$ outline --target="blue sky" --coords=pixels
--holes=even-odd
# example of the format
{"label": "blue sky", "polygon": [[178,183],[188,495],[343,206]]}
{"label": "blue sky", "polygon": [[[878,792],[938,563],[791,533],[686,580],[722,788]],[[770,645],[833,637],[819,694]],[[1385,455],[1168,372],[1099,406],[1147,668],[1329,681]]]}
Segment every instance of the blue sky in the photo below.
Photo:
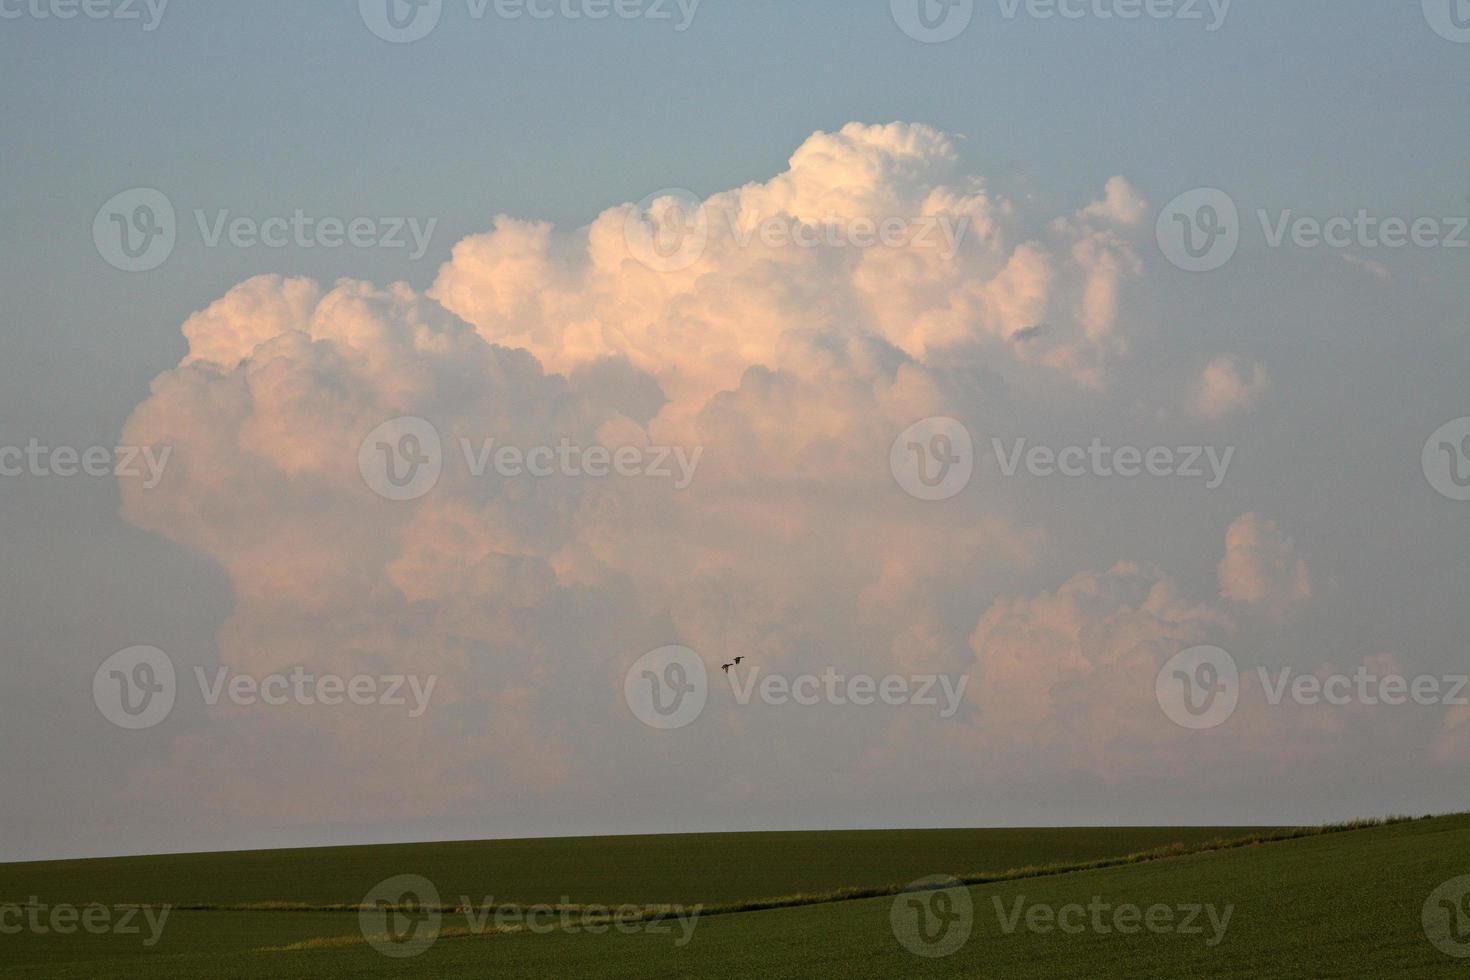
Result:
{"label": "blue sky", "polygon": [[[1464,517],[1423,486],[1418,446],[1437,425],[1464,414],[1466,253],[1445,249],[1352,254],[1388,265],[1380,279],[1324,251],[1266,249],[1254,213],[1470,215],[1470,131],[1464,126],[1470,47],[1436,36],[1418,2],[1235,0],[1217,32],[1196,21],[1006,18],[999,0],[978,0],[971,26],[952,42],[925,45],[905,36],[881,0],[704,0],[685,32],[666,22],[472,19],[463,0],[446,0],[438,29],[415,44],[389,44],[368,31],[355,2],[242,4],[172,0],[154,31],[135,21],[38,18],[11,1],[0,24],[0,151],[8,192],[0,201],[5,306],[0,314],[0,443],[113,444],[155,380],[188,353],[180,324],[253,276],[276,274],[431,289],[456,242],[487,231],[497,215],[551,222],[571,236],[609,209],[670,186],[709,195],[773,178],[810,135],[860,123],[916,122],[951,135],[955,169],[1014,202],[1024,235],[1045,236],[1053,218],[1082,210],[1121,174],[1150,209],[1137,250],[1148,288],[1125,316],[1149,322],[1104,397],[1070,387],[1045,395],[998,366],[997,423],[1084,441],[1099,424],[1171,438],[1186,387],[1209,357],[1228,353],[1270,370],[1269,406],[1224,434],[1253,442],[1226,494],[1195,501],[1155,487],[1080,494],[1054,483],[1004,502],[995,512],[1053,535],[1061,552],[982,598],[1054,591],[1072,574],[1129,558],[1162,564],[1194,595],[1214,591],[1223,530],[1249,511],[1279,522],[1312,567],[1314,611],[1301,621],[1263,625],[1243,642],[1304,662],[1357,661],[1388,648],[1427,670],[1462,661]],[[210,662],[239,591],[220,559],[126,520],[115,481],[10,482],[0,494],[0,612],[16,673],[0,704],[22,751],[0,765],[0,777],[31,790],[8,818],[13,857],[168,846],[144,805],[123,815],[114,839],[88,815],[95,784],[126,770],[89,703],[72,706],[103,654],[135,642],[192,652],[185,661]],[[248,215],[412,216],[437,221],[426,255],[415,262],[393,249],[202,248],[193,210]],[[1225,189],[1244,214],[1245,242],[1228,269],[1198,277],[1168,266],[1153,239],[1153,217],[1164,203],[1198,186]],[[133,275],[108,266],[92,243],[93,216],[112,195],[136,186],[160,189],[179,212],[179,245],[160,269]],[[478,832],[472,805],[463,813],[239,826],[187,838],[197,846]],[[1426,764],[1377,797],[1322,784],[1299,809],[1279,806],[1270,789],[1217,807],[1218,820],[1346,817],[1401,801],[1448,804],[1442,773]],[[751,802],[752,825],[839,821],[850,799],[837,791],[806,808],[775,794]],[[962,822],[972,799],[935,792],[934,822]],[[624,831],[657,822],[629,799],[613,807]],[[526,832],[545,815],[518,797],[507,832]],[[1143,795],[1171,819],[1211,818],[1180,801]],[[975,612],[954,595],[952,617],[960,642],[975,626]],[[1048,819],[1020,805],[982,815],[982,822]],[[664,830],[711,814],[683,804],[665,811]],[[1060,803],[1063,822],[1085,820],[1088,792]],[[1119,799],[1099,808],[1103,819],[1143,819]],[[906,820],[895,786],[874,811]],[[588,830],[564,812],[557,828]]]}
{"label": "blue sky", "polygon": [[[1260,206],[1331,212],[1346,207],[1434,213],[1462,206],[1470,140],[1461,125],[1466,51],[1432,34],[1414,4],[1237,1],[1221,31],[1178,21],[1006,20],[997,3],[980,3],[969,30],[949,44],[919,45],[898,32],[884,3],[705,1],[687,32],[663,23],[471,20],[463,3],[449,3],[438,31],[418,43],[395,47],[371,35],[351,3],[175,3],[150,34],[137,22],[11,20],[3,33],[8,194],[2,230],[13,276],[11,329],[32,360],[61,348],[97,352],[136,387],[158,364],[148,353],[173,341],[171,325],[250,273],[290,270],[326,280],[345,274],[426,284],[451,245],[501,212],[578,226],[613,201],[636,200],[659,186],[687,186],[704,194],[777,171],[805,135],[849,122],[921,121],[970,138],[963,151],[986,175],[1069,203],[1092,193],[1098,174],[1126,173],[1155,202],[1197,185],[1221,186]],[[118,275],[105,293],[79,286],[94,274],[85,233],[96,207],[118,190],[153,185],[189,206],[257,213],[306,209],[440,216],[433,252],[419,263],[348,252],[306,254],[187,250],[145,286]],[[16,370],[5,389],[25,391],[37,372]]]}
{"label": "blue sky", "polygon": [[[987,175],[1069,202],[1091,193],[1099,174],[1127,173],[1156,202],[1198,184],[1224,187],[1263,206],[1334,212],[1345,206],[1434,213],[1462,206],[1470,137],[1460,125],[1467,68],[1464,49],[1431,34],[1414,4],[1238,1],[1217,33],[1186,23],[1005,20],[998,5],[981,3],[969,31],[946,45],[915,44],[897,31],[884,3],[705,1],[687,32],[651,22],[471,21],[463,4],[450,3],[439,30],[414,45],[392,46],[369,34],[351,3],[171,4],[151,34],[137,22],[17,19],[3,30],[6,169],[13,191],[0,206],[11,282],[8,339],[20,345],[5,376],[10,418],[48,399],[32,387],[61,351],[95,357],[136,394],[177,339],[174,324],[235,282],[265,270],[428,283],[450,245],[500,212],[576,226],[608,205],[669,185],[710,193],[777,170],[808,133],[852,121],[919,120],[971,138],[963,150]],[[434,215],[442,220],[432,251],[421,263],[347,251],[314,254],[187,250],[146,284],[111,275],[105,292],[81,285],[98,274],[85,233],[96,207],[119,189],[155,185],[188,206],[258,213],[292,209]],[[112,383],[88,384],[90,398],[117,391]]]}

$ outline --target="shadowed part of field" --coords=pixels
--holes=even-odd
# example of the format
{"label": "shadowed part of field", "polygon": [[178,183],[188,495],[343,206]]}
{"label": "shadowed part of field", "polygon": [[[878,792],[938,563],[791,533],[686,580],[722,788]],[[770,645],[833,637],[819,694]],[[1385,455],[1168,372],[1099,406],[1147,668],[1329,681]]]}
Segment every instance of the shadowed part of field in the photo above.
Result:
{"label": "shadowed part of field", "polygon": [[[570,977],[807,977],[811,976],[1388,977],[1464,976],[1466,961],[1449,958],[1426,938],[1420,917],[1427,899],[1444,882],[1470,872],[1470,817],[1460,816],[1399,823],[1036,877],[1020,877],[967,888],[974,914],[969,940],[948,958],[921,958],[899,944],[891,922],[892,896],[702,917],[681,947],[678,928],[667,933],[563,931],[476,936],[445,935],[418,957],[394,961],[353,939],[354,912],[176,912],[167,941],[154,951],[80,960],[75,947],[41,959],[28,955],[0,975],[39,978],[174,977],[233,978],[561,976]],[[1081,906],[1100,901],[1112,905],[1207,905],[1228,914],[1228,929],[1189,934],[1036,931],[1006,923],[1015,908]]]}

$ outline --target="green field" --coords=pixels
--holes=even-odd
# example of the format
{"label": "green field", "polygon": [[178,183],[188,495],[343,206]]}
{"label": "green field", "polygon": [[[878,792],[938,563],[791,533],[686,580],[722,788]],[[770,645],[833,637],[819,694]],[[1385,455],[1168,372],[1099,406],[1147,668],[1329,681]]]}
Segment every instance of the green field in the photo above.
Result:
{"label": "green field", "polygon": [[180,906],[291,903],[315,906],[357,904],[372,886],[390,874],[415,873],[432,880],[445,900],[462,895],[519,903],[550,902],[724,903],[857,886],[882,886],[940,872],[952,874],[1002,870],[1036,864],[1084,861],[1144,850],[1176,842],[1195,843],[1243,833],[1240,828],[1110,828],[804,832],[539,839],[195,854],[0,865],[0,902],[22,900],[30,894],[46,894],[51,902],[170,903]]}
{"label": "green field", "polygon": [[[166,902],[217,908],[172,911],[156,945],[145,949],[139,936],[0,935],[0,977],[673,977],[1103,976],[1130,977],[1432,977],[1470,974],[1470,959],[1453,959],[1427,939],[1420,915],[1438,885],[1470,872],[1470,817],[1459,815],[1204,850],[1209,839],[1275,836],[1262,831],[1207,829],[893,831],[856,833],[716,835],[413,845],[0,866],[0,902]],[[439,938],[413,959],[389,959],[363,940],[356,911],[326,911],[305,906],[357,905],[378,880],[406,872],[432,879],[445,906]],[[968,940],[944,959],[916,955],[899,942],[891,916],[895,903],[951,901],[957,892],[895,894],[909,880],[942,873],[990,882],[959,889],[973,909]],[[470,932],[460,895],[502,903],[576,903],[570,931],[548,917],[541,931]],[[586,905],[701,903],[711,908],[660,933],[632,919],[594,935],[580,926],[608,921]],[[1152,917],[1153,932],[1124,915],[1130,907]],[[828,893],[845,888],[872,896],[836,900]],[[248,909],[269,903],[304,906],[294,911]],[[1060,913],[1072,931],[1045,927]],[[750,908],[784,895],[784,907]],[[1175,853],[1134,854],[1178,843]]]}

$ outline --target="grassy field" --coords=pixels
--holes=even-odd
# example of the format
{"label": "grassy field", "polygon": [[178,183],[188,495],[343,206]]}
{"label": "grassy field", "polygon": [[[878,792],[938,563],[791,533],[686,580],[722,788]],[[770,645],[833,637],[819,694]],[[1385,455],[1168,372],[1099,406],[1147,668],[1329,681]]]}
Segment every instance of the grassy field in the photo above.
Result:
{"label": "grassy field", "polygon": [[[1421,918],[1426,901],[1441,883],[1470,873],[1470,817],[1461,815],[1187,853],[1213,836],[1241,837],[1240,831],[1036,831],[894,832],[876,835],[800,835],[822,858],[789,868],[765,862],[794,855],[800,846],[786,834],[670,839],[675,850],[695,860],[702,845],[739,846],[750,862],[732,882],[701,878],[681,861],[644,866],[617,848],[621,840],[637,855],[658,852],[652,838],[603,839],[604,860],[590,862],[580,879],[572,866],[555,864],[562,888],[536,889],[533,876],[532,852],[500,844],[450,845],[496,852],[502,871],[516,865],[526,895],[599,895],[606,903],[694,899],[739,906],[739,898],[774,897],[793,881],[803,893],[855,885],[874,891],[937,872],[991,878],[1026,865],[1099,863],[1101,867],[1015,871],[1010,878],[951,891],[904,894],[701,915],[688,930],[650,931],[633,923],[594,935],[582,928],[464,935],[465,913],[445,913],[440,938],[414,959],[390,959],[362,940],[356,912],[173,911],[155,948],[121,936],[0,936],[0,976],[61,978],[160,977],[660,977],[1093,976],[1106,977],[1430,977],[1467,975],[1470,960],[1452,958],[1427,940]],[[310,852],[316,874],[335,867],[343,880],[310,882],[277,851],[279,880],[288,899],[343,895],[365,871],[373,881],[397,872],[442,873],[444,883],[471,880],[474,870],[429,861],[447,845],[427,845],[416,863],[411,848],[375,865],[371,848]],[[193,871],[208,881],[179,878],[113,880],[102,862],[62,866],[65,889],[160,887],[177,882],[229,901],[271,894],[264,864],[247,881],[231,882],[217,868],[252,866],[244,854],[194,857]],[[892,916],[896,901],[903,911],[914,901],[969,925],[968,939],[946,958],[918,956],[899,941]],[[0,894],[48,894],[31,865],[0,867]],[[1156,928],[1125,933],[1119,908],[1136,907]],[[1177,842],[1185,853],[1122,861],[1124,853]],[[509,900],[511,893],[478,879],[464,893]],[[959,857],[939,846],[955,834],[964,843]],[[974,914],[963,920],[952,901],[966,896]],[[873,878],[875,868],[902,870],[886,883]],[[449,883],[439,891],[451,905],[460,889]],[[1058,915],[1073,929],[1045,928]],[[164,864],[171,876],[188,874],[177,864]],[[843,876],[842,853],[854,872]]]}
{"label": "grassy field", "polygon": [[572,901],[582,903],[727,903],[771,896],[904,882],[926,874],[995,871],[1044,863],[1077,862],[1143,850],[1175,842],[1193,843],[1243,833],[1240,828],[1110,828],[1106,829],[1020,829],[758,833],[510,840],[177,855],[0,865],[0,903],[43,893],[52,901],[227,906],[274,903],[316,906],[358,904],[371,887],[390,874],[415,873],[434,881],[441,895],[522,903]]}

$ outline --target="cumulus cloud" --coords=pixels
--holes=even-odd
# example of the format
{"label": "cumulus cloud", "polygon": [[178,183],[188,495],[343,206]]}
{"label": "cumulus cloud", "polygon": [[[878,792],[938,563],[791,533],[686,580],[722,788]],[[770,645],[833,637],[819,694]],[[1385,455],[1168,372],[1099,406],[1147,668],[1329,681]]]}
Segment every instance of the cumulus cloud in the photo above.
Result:
{"label": "cumulus cloud", "polygon": [[[916,502],[895,484],[887,458],[892,439],[919,418],[953,414],[981,429],[1019,394],[1042,405],[1058,393],[1106,398],[1112,370],[1145,335],[1131,309],[1143,272],[1131,241],[1147,203],[1122,177],[1070,215],[1030,215],[963,170],[952,139],[923,125],[850,126],[807,139],[780,174],[704,200],[705,236],[688,265],[660,270],[639,259],[648,214],[625,203],[573,232],[507,216],[458,244],[430,289],[262,276],[240,284],[183,324],[189,353],[158,378],[125,427],[128,444],[174,446],[173,462],[157,489],[122,483],[124,515],[223,568],[236,600],[217,637],[220,664],[255,675],[301,666],[340,674],[410,672],[438,677],[434,708],[420,719],[254,708],[218,712],[135,778],[138,793],[192,800],[214,813],[307,821],[373,813],[507,812],[531,799],[574,809],[627,793],[630,807],[658,790],[648,772],[686,771],[679,792],[710,801],[806,796],[818,771],[835,797],[860,793],[876,768],[916,755],[936,760],[889,776],[905,792],[943,791],[982,753],[998,771],[1023,774],[1038,766],[1127,780],[1188,755],[1153,703],[1152,674],[1179,647],[1230,635],[1240,608],[1281,612],[1311,597],[1308,569],[1275,525],[1248,514],[1230,529],[1217,599],[1192,600],[1165,571],[1126,560],[1102,572],[1066,568],[1051,591],[1017,587],[1066,564],[1068,544],[1010,514],[1006,489],[980,483],[942,506]],[[917,714],[780,715],[741,713],[716,698],[688,739],[652,740],[622,704],[622,673],[644,652],[674,642],[695,648],[712,668],[738,654],[769,671],[969,672],[973,708],[948,724]],[[696,480],[684,491],[654,479],[476,475],[462,449],[501,446],[681,447],[702,452]],[[379,498],[359,473],[359,446],[380,423],[406,415],[430,421],[442,441],[443,473],[431,493],[407,503]],[[840,236],[884,222],[965,229],[953,254],[923,244],[858,246]],[[1265,375],[1225,359],[1206,372],[1212,410],[1234,410],[1259,396]],[[813,248],[762,237],[762,224],[821,232]],[[760,764],[700,764],[736,738]]]}
{"label": "cumulus cloud", "polygon": [[1127,227],[1140,225],[1148,214],[1148,200],[1123,177],[1114,175],[1106,184],[1104,197],[1083,209],[1081,213],[1082,217],[1099,219]]}
{"label": "cumulus cloud", "polygon": [[1273,522],[1251,513],[1239,518],[1229,527],[1226,538],[1226,553],[1217,568],[1221,595],[1226,599],[1279,616],[1310,600],[1313,592],[1310,573],[1306,562],[1297,556],[1295,543]]}
{"label": "cumulus cloud", "polygon": [[[696,212],[678,218],[698,233],[687,267],[657,270],[641,265],[627,230],[645,227],[645,216],[631,203],[606,211],[585,229],[562,237],[547,225],[500,218],[493,231],[460,242],[429,294],[493,342],[527,349],[551,371],[564,372],[600,356],[619,355],[657,379],[677,411],[692,412],[755,366],[805,375],[818,366],[803,360],[811,347],[792,338],[834,336],[879,340],[909,359],[928,364],[957,349],[982,348],[1005,364],[1015,359],[1047,366],[1089,387],[1105,384],[1109,360],[1129,349],[1124,294],[1141,273],[1135,250],[1111,226],[1133,222],[1140,200],[1124,180],[1109,181],[1104,200],[1052,222],[1024,216],[978,176],[962,174],[952,139],[922,124],[853,125],[834,133],[816,133],[792,154],[787,170],[766,181],[711,195]],[[855,247],[888,222],[904,226],[903,246]],[[1043,322],[1050,328],[1024,345],[1005,342]],[[653,204],[655,219],[669,222],[670,198]],[[789,238],[849,243],[838,247],[804,247]],[[1024,233],[1037,219],[1049,230],[1041,239]],[[762,232],[774,223],[789,230],[776,240]]]}
{"label": "cumulus cloud", "polygon": [[1105,572],[1080,572],[1051,593],[999,600],[981,616],[969,640],[975,656],[978,736],[994,758],[1019,767],[1039,764],[1026,747],[1038,748],[1047,768],[1060,771],[1079,770],[1112,778],[1146,771],[1174,752],[1175,734],[1155,703],[1154,678],[1162,664],[1181,649],[1223,638],[1232,624],[1224,611],[1187,600],[1172,580],[1157,568],[1124,561]]}
{"label": "cumulus cloud", "polygon": [[[966,751],[981,751],[991,772],[1033,778],[1083,776],[1112,785],[1145,785],[1153,777],[1166,778],[1176,785],[1247,781],[1262,775],[1316,778],[1315,766],[1339,750],[1347,737],[1376,759],[1392,759],[1392,745],[1430,744],[1439,762],[1452,765],[1464,757],[1466,716],[1462,708],[1447,715],[1437,735],[1429,719],[1370,702],[1334,704],[1325,699],[1295,701],[1288,693],[1300,678],[1355,677],[1360,670],[1372,677],[1403,676],[1405,666],[1391,653],[1377,653],[1344,663],[1300,664],[1280,661],[1258,646],[1227,601],[1189,598],[1174,578],[1157,566],[1124,561],[1103,572],[1079,572],[1051,591],[1000,599],[982,614],[970,638],[977,708],[964,735]],[[1163,713],[1155,691],[1158,673],[1175,653],[1199,645],[1217,646],[1230,654],[1238,670],[1238,699],[1232,713],[1216,727],[1181,739],[1181,729]],[[1243,533],[1235,533],[1224,565],[1241,559]]]}
{"label": "cumulus cloud", "polygon": [[1261,364],[1247,364],[1239,357],[1227,355],[1215,358],[1207,365],[1197,383],[1193,401],[1195,415],[1207,420],[1216,421],[1251,410],[1259,403],[1269,388],[1269,376]]}

